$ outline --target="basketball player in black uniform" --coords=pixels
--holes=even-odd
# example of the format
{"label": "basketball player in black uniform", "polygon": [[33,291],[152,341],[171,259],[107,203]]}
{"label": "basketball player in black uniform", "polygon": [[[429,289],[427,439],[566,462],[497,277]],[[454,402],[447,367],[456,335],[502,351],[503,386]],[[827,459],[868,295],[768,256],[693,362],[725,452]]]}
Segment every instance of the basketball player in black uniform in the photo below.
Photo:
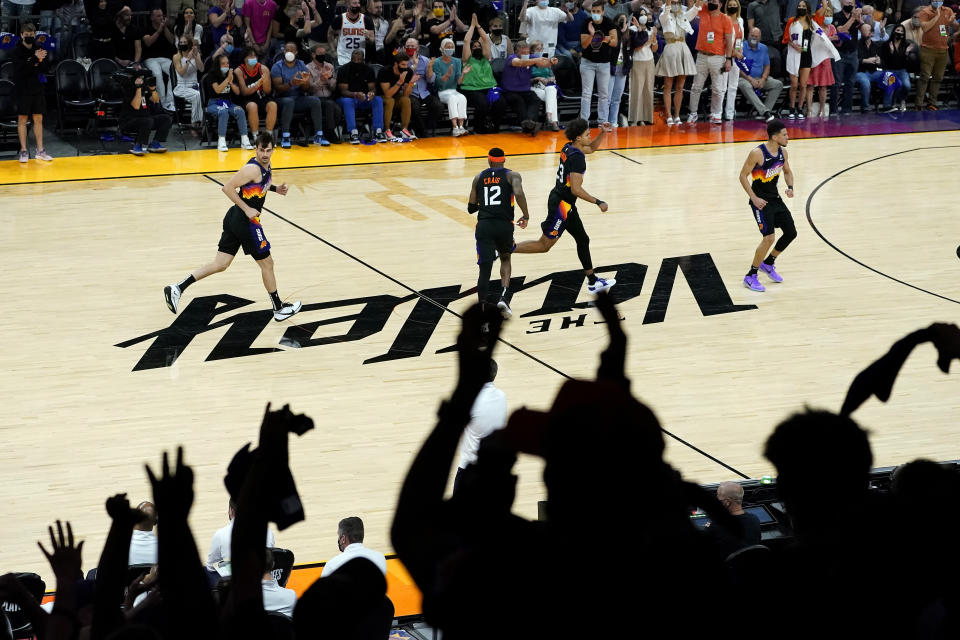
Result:
{"label": "basketball player in black uniform", "polygon": [[[750,207],[763,237],[755,252],[751,268],[744,278],[744,286],[754,291],[762,292],[766,289],[758,280],[758,271],[762,271],[776,284],[784,280],[774,269],[775,258],[798,236],[791,213],[780,197],[777,186],[780,174],[785,176],[787,187],[785,192],[788,197],[793,197],[794,176],[789,164],[786,149],[788,142],[788,132],[782,121],[773,120],[767,124],[768,141],[751,150],[740,172],[740,182],[750,199]],[[783,233],[774,246],[775,227],[780,227]]]}
{"label": "basketball player in black uniform", "polygon": [[225,183],[221,190],[235,204],[228,211],[223,220],[223,230],[214,261],[197,269],[179,284],[172,284],[164,288],[164,297],[171,312],[176,313],[182,292],[191,284],[208,276],[226,270],[241,246],[245,254],[251,255],[260,267],[264,285],[270,296],[276,321],[283,321],[301,310],[301,302],[283,303],[278,296],[269,242],[266,238],[259,217],[268,190],[285,196],[288,190],[287,184],[273,185],[270,159],[274,150],[274,141],[271,133],[261,132],[256,139],[255,156]]}
{"label": "basketball player in black uniform", "polygon": [[597,205],[603,213],[609,209],[607,203],[587,193],[581,185],[586,168],[585,155],[592,153],[598,149],[607,131],[613,129],[608,124],[602,127],[598,135],[591,140],[587,120],[577,118],[566,125],[565,134],[568,140],[561,151],[556,183],[548,198],[548,211],[546,220],[541,225],[542,235],[539,240],[522,242],[516,246],[515,253],[541,253],[548,252],[566,229],[576,242],[578,255],[588,280],[588,290],[594,294],[608,290],[616,284],[616,280],[599,278],[594,274],[589,247],[589,240],[575,204],[578,198]]}
{"label": "basketball player in black uniform", "polygon": [[522,229],[526,228],[529,217],[520,174],[505,168],[505,155],[502,149],[492,148],[488,153],[489,168],[483,171],[474,178],[468,202],[468,212],[479,214],[475,234],[476,240],[477,262],[479,267],[478,296],[482,309],[486,303],[493,262],[499,257],[501,265],[500,271],[502,288],[497,306],[504,318],[509,318],[512,314],[507,298],[511,274],[511,254],[516,246],[513,236],[514,216],[514,205],[521,207],[522,215],[516,224]]}

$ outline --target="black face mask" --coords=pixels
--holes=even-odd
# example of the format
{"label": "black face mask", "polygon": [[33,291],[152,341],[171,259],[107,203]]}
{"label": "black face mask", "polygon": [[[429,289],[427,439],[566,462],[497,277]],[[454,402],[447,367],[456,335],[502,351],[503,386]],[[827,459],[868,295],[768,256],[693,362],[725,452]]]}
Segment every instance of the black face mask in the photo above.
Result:
{"label": "black face mask", "polygon": [[808,11],[804,8],[798,8],[796,11],[796,15],[802,17],[802,16],[806,16],[807,12]]}
{"label": "black face mask", "polygon": [[731,15],[735,15],[737,12],[738,8],[735,6],[728,6],[727,9],[727,13]]}
{"label": "black face mask", "polygon": [[901,39],[904,37],[904,33],[900,32],[894,32],[893,34],[893,38],[896,39]]}
{"label": "black face mask", "polygon": [[359,8],[355,7],[352,7],[348,8],[348,13],[352,15],[355,15],[359,13]]}
{"label": "black face mask", "polygon": [[24,44],[29,46],[33,45],[35,41],[35,37],[31,36],[26,36],[22,38]]}
{"label": "black face mask", "polygon": [[471,53],[473,58],[479,59],[483,57],[482,49],[472,49]]}
{"label": "black face mask", "polygon": [[494,35],[499,36],[503,34],[503,29],[494,29],[490,32]]}
{"label": "black face mask", "polygon": [[718,3],[708,3],[708,10],[713,11],[717,10],[719,6]]}
{"label": "black face mask", "polygon": [[178,47],[179,51],[184,52],[185,52],[189,51],[191,47],[190,46],[189,44],[180,44]]}

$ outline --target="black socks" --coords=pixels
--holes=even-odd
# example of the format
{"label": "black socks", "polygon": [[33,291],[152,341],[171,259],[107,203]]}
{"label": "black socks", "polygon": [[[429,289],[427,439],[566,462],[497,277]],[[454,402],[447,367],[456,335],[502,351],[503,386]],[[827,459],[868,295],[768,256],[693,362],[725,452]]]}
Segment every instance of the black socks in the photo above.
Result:
{"label": "black socks", "polygon": [[595,284],[597,280],[597,276],[593,273],[589,273],[591,274],[587,274],[587,279],[589,284],[591,285]]}
{"label": "black socks", "polygon": [[767,265],[772,265],[775,263],[775,259],[776,259],[774,256],[770,255],[762,262]]}
{"label": "black socks", "polygon": [[282,302],[279,297],[277,291],[269,293],[273,307],[274,311],[281,309],[282,305]]}
{"label": "black socks", "polygon": [[182,291],[186,290],[187,287],[192,284],[196,281],[192,274],[188,276],[188,277],[178,284],[179,289]]}
{"label": "black socks", "polygon": [[752,266],[749,271],[747,275],[748,276],[756,276],[758,272],[758,267],[754,267]]}

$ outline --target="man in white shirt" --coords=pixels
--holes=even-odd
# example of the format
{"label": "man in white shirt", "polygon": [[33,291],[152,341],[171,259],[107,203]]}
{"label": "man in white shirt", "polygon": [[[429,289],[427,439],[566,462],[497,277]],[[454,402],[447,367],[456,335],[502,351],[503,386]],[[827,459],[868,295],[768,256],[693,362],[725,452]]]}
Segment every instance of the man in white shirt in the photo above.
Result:
{"label": "man in white shirt", "polygon": [[505,427],[507,419],[507,405],[505,393],[493,384],[498,372],[498,366],[495,360],[491,360],[490,367],[489,380],[480,391],[471,409],[471,419],[465,429],[460,446],[460,459],[454,482],[453,492],[457,491],[462,471],[470,464],[476,461],[481,440],[494,432]]}
{"label": "man in white shirt", "polygon": [[520,15],[521,29],[525,29],[527,42],[539,41],[543,43],[543,52],[549,57],[553,57],[558,39],[558,25],[562,22],[568,22],[574,20],[572,15],[568,10],[549,6],[549,0],[531,0],[523,6]]}
{"label": "man in white shirt", "polygon": [[[232,532],[236,510],[236,504],[230,499],[228,507],[228,515],[230,522],[225,526],[217,531],[212,538],[210,549],[207,560],[207,567],[212,570],[217,571],[217,564],[224,560],[231,560],[231,550]],[[266,548],[276,547],[274,534],[268,528],[266,540]]]}
{"label": "man in white shirt", "polygon": [[322,571],[321,578],[328,577],[347,562],[359,557],[365,558],[373,562],[382,573],[386,575],[387,568],[385,556],[381,553],[367,548],[362,544],[364,537],[364,526],[362,520],[358,517],[349,517],[340,521],[338,525],[338,536],[337,545],[341,553],[328,561]]}
{"label": "man in white shirt", "polygon": [[157,522],[156,509],[152,502],[143,502],[138,505],[137,509],[143,513],[145,517],[143,521],[135,525],[132,534],[128,559],[128,565],[149,564],[157,564],[157,546],[158,542],[153,530]]}
{"label": "man in white shirt", "polygon": [[280,613],[292,619],[294,610],[297,600],[297,596],[294,590],[281,587],[273,576],[272,571],[274,567],[274,557],[271,551],[267,548],[266,555],[265,573],[262,578],[262,586],[264,610],[268,612],[275,612]]}

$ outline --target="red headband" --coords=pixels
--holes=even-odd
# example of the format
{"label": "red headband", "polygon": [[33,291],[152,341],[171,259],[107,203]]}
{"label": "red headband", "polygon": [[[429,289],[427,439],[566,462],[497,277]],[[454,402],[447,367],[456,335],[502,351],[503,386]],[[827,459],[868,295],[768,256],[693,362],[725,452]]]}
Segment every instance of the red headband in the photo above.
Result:
{"label": "red headband", "polygon": [[504,155],[502,156],[498,156],[488,155],[488,160],[492,162],[498,163],[502,163],[506,161],[506,156]]}

